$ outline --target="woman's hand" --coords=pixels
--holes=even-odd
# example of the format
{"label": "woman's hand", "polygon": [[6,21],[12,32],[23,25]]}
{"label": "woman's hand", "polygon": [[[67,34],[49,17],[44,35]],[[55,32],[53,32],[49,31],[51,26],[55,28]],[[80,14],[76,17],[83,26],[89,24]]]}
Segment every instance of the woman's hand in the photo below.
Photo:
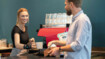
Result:
{"label": "woman's hand", "polygon": [[28,41],[31,42],[35,42],[35,40],[36,39],[32,38]]}
{"label": "woman's hand", "polygon": [[31,45],[31,49],[35,49],[36,47],[35,39],[33,38],[30,39],[28,44],[30,44]]}
{"label": "woman's hand", "polygon": [[35,42],[31,42],[31,49],[36,49],[37,48]]}

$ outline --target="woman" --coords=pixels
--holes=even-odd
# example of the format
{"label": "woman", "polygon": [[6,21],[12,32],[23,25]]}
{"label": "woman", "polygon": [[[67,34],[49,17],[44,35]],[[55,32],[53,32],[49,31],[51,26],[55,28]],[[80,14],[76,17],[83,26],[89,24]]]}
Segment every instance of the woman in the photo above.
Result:
{"label": "woman", "polygon": [[12,36],[13,48],[11,53],[10,56],[19,56],[28,52],[28,49],[32,49],[36,48],[35,42],[33,37],[30,41],[29,38],[27,30],[27,26],[24,25],[28,22],[29,22],[29,14],[27,9],[25,8],[20,8],[17,13],[17,23],[16,24],[13,28],[11,35]]}

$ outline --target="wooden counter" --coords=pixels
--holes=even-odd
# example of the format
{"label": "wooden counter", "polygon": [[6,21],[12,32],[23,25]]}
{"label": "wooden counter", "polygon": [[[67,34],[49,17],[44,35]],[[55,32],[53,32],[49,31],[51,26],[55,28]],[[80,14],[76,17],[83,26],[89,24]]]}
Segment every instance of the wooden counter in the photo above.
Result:
{"label": "wooden counter", "polygon": [[0,48],[0,53],[9,52],[11,52],[12,48],[5,47],[7,48]]}
{"label": "wooden counter", "polygon": [[[26,54],[28,55],[20,56],[15,56],[9,57],[11,56],[7,57],[1,57],[1,59],[63,59],[63,57],[46,57],[40,56],[36,56],[33,54]],[[91,59],[105,59],[105,54],[97,54],[93,56],[92,55]]]}
{"label": "wooden counter", "polygon": [[[28,55],[17,57],[19,56],[13,57],[11,57],[9,56],[10,52],[12,49],[0,49],[0,52],[2,52],[2,56],[1,59],[4,59],[2,58],[7,59],[23,59],[21,58],[30,59],[35,59],[33,58],[42,59],[56,59],[54,58],[56,57],[49,57],[37,56],[32,53],[34,53],[40,50],[30,50],[30,53],[32,54],[26,54]],[[91,59],[105,59],[105,49],[104,48],[96,47],[97,48],[92,48],[92,52]],[[62,58],[56,58],[57,59],[64,59]],[[9,52],[8,53],[8,51],[9,51]]]}
{"label": "wooden counter", "polygon": [[64,58],[56,57],[46,57],[40,56],[36,56],[32,54],[28,54],[24,56],[20,56],[8,57],[1,57],[1,59],[62,59]]}

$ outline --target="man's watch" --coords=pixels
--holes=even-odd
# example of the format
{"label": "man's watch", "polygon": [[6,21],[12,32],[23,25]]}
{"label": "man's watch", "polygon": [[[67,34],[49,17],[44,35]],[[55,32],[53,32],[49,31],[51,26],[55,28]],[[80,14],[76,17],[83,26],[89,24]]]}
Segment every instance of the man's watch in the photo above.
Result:
{"label": "man's watch", "polygon": [[59,51],[61,51],[61,47],[59,47]]}

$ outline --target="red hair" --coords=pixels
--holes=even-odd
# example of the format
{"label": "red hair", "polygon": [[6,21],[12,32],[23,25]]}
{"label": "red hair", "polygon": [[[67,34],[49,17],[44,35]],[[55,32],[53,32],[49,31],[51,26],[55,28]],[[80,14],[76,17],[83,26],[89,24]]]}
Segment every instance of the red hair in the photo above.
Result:
{"label": "red hair", "polygon": [[17,23],[16,24],[20,23],[19,22],[19,17],[20,13],[24,11],[28,12],[29,11],[25,8],[20,8],[17,12]]}

